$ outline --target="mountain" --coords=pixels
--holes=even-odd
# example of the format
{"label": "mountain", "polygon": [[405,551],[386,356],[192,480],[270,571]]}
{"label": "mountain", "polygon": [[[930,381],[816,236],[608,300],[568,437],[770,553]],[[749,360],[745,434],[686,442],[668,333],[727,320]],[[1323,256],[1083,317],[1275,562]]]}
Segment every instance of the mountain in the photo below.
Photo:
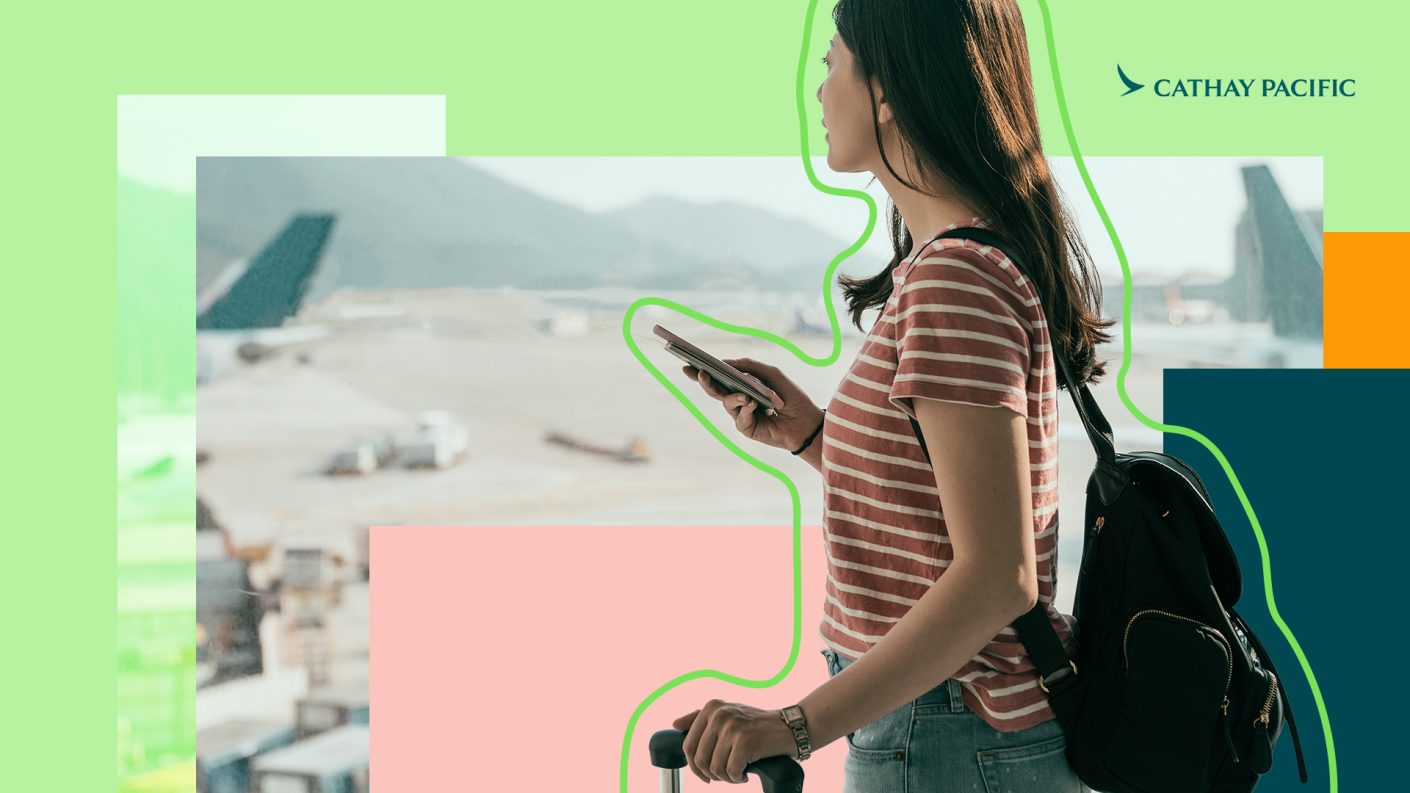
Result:
{"label": "mountain", "polygon": [[796,275],[800,273],[821,273],[833,256],[849,243],[805,221],[782,216],[754,207],[728,201],[697,203],[671,197],[658,196],[606,214],[643,238],[655,240],[695,257],[706,259],[716,258],[740,265],[773,281],[780,275]]}
{"label": "mountain", "polygon": [[736,204],[697,204],[657,197],[619,211],[596,214],[541,196],[455,158],[198,157],[198,283],[205,283],[227,262],[258,250],[297,211],[328,211],[338,216],[324,265],[308,295],[314,301],[339,287],[467,287],[574,288],[614,286],[667,289],[716,288],[785,288],[812,291],[829,259],[846,244],[803,222]]}

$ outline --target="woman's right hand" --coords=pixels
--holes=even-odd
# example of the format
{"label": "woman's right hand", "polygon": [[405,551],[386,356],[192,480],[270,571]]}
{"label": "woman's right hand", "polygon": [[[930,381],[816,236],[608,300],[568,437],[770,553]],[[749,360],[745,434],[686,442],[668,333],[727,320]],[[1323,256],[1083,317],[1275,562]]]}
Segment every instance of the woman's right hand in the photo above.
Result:
{"label": "woman's right hand", "polygon": [[779,397],[774,416],[768,416],[758,409],[758,403],[746,395],[724,391],[706,372],[689,365],[682,366],[683,373],[694,379],[707,394],[723,404],[741,434],[754,441],[792,452],[817,429],[824,412],[794,383],[776,367],[747,358],[721,359],[755,380]]}

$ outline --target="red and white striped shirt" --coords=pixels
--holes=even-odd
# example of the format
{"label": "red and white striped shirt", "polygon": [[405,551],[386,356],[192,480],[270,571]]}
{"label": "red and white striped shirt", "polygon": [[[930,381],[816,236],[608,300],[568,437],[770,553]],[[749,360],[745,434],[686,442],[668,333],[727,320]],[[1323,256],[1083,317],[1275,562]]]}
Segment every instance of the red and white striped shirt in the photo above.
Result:
{"label": "red and white striped shirt", "polygon": [[[934,240],[893,271],[893,293],[827,408],[822,438],[823,526],[828,568],[821,638],[835,651],[855,660],[886,634],[944,572],[953,558],[936,481],[908,420],[916,397],[1011,409],[1027,418],[1034,538],[1040,601],[1071,655],[1073,618],[1054,609],[1058,545],[1057,378],[1046,321],[1034,285],[998,250],[966,239]],[[1056,717],[1038,683],[1038,673],[1012,626],[1007,626],[956,672],[967,706],[1000,732],[1013,732]],[[987,226],[980,217],[956,225]]]}

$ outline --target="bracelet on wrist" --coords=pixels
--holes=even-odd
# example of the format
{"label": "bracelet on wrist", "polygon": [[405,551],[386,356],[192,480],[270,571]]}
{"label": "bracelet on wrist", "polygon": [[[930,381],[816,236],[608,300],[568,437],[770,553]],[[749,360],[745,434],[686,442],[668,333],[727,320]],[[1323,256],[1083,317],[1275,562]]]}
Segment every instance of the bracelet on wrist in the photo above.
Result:
{"label": "bracelet on wrist", "polygon": [[823,413],[823,417],[820,421],[817,427],[803,442],[798,448],[790,453],[795,456],[800,455],[813,441],[823,428],[826,417],[824,408]]}

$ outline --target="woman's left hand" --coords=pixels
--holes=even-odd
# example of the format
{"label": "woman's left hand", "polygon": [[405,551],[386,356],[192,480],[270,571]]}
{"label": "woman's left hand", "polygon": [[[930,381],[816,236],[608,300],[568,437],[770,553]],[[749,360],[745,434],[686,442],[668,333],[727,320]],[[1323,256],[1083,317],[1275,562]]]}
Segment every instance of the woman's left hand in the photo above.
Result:
{"label": "woman's left hand", "polygon": [[712,698],[701,708],[675,720],[672,726],[687,733],[683,743],[683,750],[691,770],[704,781],[719,780],[741,783],[746,781],[744,770],[748,764],[761,759],[781,755],[797,757],[797,745],[791,730],[783,720],[779,709],[766,710]]}

